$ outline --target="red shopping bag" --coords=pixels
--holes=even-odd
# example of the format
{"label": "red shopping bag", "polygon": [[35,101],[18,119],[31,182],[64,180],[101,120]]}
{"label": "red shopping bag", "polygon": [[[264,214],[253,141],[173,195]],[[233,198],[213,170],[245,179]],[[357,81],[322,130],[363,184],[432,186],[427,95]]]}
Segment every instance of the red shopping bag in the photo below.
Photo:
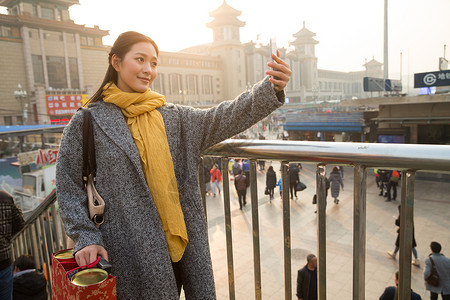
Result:
{"label": "red shopping bag", "polygon": [[65,257],[60,253],[67,253],[68,250],[57,252],[52,255],[52,299],[61,300],[82,300],[86,299],[93,300],[116,300],[116,277],[108,274],[107,279],[102,282],[84,286],[74,284],[69,278],[75,274],[79,270],[92,267],[96,265],[96,263],[91,264],[80,268],[76,262],[74,257]]}

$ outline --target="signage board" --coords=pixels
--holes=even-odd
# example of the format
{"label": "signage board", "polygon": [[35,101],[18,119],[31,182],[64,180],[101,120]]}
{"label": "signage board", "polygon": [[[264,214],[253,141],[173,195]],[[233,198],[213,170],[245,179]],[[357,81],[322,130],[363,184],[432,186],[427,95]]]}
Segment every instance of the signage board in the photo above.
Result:
{"label": "signage board", "polygon": [[47,111],[48,115],[53,116],[61,116],[74,115],[77,109],[87,102],[88,98],[89,98],[87,94],[69,94],[65,95],[46,95],[46,101]]}
{"label": "signage board", "polygon": [[381,78],[365,77],[363,79],[363,84],[364,90],[365,92],[384,91],[385,89],[384,79]]}
{"label": "signage board", "polygon": [[433,72],[419,73],[415,73],[414,76],[414,88],[428,87],[437,86],[450,86],[450,70],[446,70],[442,71]]}

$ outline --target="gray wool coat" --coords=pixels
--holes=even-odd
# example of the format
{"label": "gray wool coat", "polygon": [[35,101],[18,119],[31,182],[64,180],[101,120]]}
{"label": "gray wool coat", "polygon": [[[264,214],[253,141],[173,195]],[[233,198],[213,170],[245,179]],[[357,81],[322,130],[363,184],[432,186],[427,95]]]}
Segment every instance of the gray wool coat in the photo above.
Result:
{"label": "gray wool coat", "polygon": [[[435,287],[430,285],[425,281],[426,290],[428,290],[437,294],[450,295],[450,258],[445,257],[442,253],[432,253],[431,256],[436,267],[439,277],[439,286]],[[432,264],[428,256],[425,261],[424,279],[428,278],[431,272],[432,268]]]}
{"label": "gray wool coat", "polygon": [[[106,202],[105,221],[98,230],[88,216],[87,200],[82,181],[82,113],[76,113],[64,131],[57,162],[57,195],[61,214],[67,234],[75,241],[74,252],[89,245],[98,244],[105,247],[113,267],[112,272],[117,278],[117,299],[179,299],[177,287],[160,219],[144,176],[138,151],[121,111],[117,106],[100,101],[90,105],[93,122],[97,168],[97,190]],[[169,104],[158,109],[163,118],[173,163],[189,241],[180,264],[183,274],[183,287],[187,299],[216,299],[209,247],[207,228],[204,216],[198,182],[198,167],[201,153],[207,148],[244,130],[265,117],[284,103],[284,92],[275,93],[267,76],[263,81],[254,85],[251,91],[245,92],[232,101],[225,101],[212,108],[203,110],[177,105]]]}

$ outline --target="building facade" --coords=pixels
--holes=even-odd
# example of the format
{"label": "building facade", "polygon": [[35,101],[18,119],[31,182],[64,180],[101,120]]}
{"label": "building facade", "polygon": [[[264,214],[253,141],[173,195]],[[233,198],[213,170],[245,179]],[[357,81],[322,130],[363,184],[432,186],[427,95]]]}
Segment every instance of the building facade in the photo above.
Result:
{"label": "building facade", "polygon": [[[66,123],[77,108],[91,96],[102,82],[108,63],[108,47],[103,45],[102,38],[109,33],[95,26],[91,28],[76,24],[70,19],[69,6],[79,4],[79,0],[0,0],[0,5],[8,8],[8,15],[0,14],[0,47],[2,54],[0,58],[1,73],[0,88],[0,125]],[[238,18],[242,13],[224,2],[209,15],[214,19],[206,25],[213,32],[213,41],[209,44],[193,46],[178,52],[160,52],[158,71],[159,75],[151,88],[165,95],[169,102],[202,107],[216,104],[223,100],[232,99],[265,76],[266,64],[271,58],[269,46],[251,42],[243,44],[240,40],[240,28],[246,24]],[[287,101],[291,103],[359,98],[370,96],[362,91],[363,76],[382,76],[381,64],[373,60],[364,65],[365,70],[360,72],[341,72],[317,69],[315,34],[306,28],[303,22],[303,28],[293,35],[294,39],[288,49],[279,49],[282,58],[291,65],[292,77],[286,89]]]}

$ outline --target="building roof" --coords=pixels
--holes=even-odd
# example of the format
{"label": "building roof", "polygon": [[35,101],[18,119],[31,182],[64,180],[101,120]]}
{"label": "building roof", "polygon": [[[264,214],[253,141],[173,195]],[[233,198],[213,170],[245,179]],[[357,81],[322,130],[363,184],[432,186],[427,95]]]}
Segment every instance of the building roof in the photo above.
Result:
{"label": "building roof", "polygon": [[374,58],[368,62],[362,65],[365,66],[372,66],[370,67],[375,66],[379,66],[383,65],[382,63],[377,61]]}
{"label": "building roof", "polygon": [[0,23],[18,26],[25,25],[32,27],[35,27],[53,30],[66,30],[75,32],[100,36],[104,36],[109,35],[109,31],[100,29],[97,25],[92,28],[86,27],[83,25],[75,24],[72,20],[68,21],[61,21],[44,19],[25,14],[23,15],[10,15],[0,14]]}
{"label": "building roof", "polygon": [[245,26],[245,22],[241,21],[237,17],[241,15],[241,11],[235,9],[228,5],[225,0],[224,1],[221,6],[215,10],[209,13],[210,16],[214,18],[214,20],[206,24],[208,28],[212,28],[227,25],[233,25],[241,27]]}
{"label": "building roof", "polygon": [[[38,2],[45,2],[50,3],[61,4],[67,7],[71,7],[70,6],[75,4],[79,4],[79,0],[41,0]],[[0,0],[0,6],[12,7],[13,6],[21,2],[23,2],[23,0]]]}
{"label": "building roof", "polygon": [[313,38],[317,34],[309,30],[305,27],[305,21],[303,21],[303,28],[299,31],[293,35],[296,39],[289,44],[295,45],[302,44],[317,44],[320,43]]}

